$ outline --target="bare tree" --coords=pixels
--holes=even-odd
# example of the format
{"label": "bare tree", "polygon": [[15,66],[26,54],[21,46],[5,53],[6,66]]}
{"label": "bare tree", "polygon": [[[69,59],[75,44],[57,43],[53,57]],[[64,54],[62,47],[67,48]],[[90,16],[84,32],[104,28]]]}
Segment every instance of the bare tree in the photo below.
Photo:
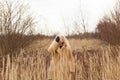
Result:
{"label": "bare tree", "polygon": [[120,26],[120,0],[116,0],[116,4],[113,11],[111,11],[111,16],[110,17],[112,21],[116,23],[116,26],[117,24],[119,28]]}
{"label": "bare tree", "polygon": [[34,23],[33,20],[34,19],[30,16],[32,15],[26,15],[27,10],[25,6],[22,4],[18,3],[17,2],[15,6],[12,2],[5,1],[7,2],[4,2],[0,3],[0,33],[3,34],[8,34],[15,33],[26,34],[24,33],[28,34],[32,32],[32,27]]}
{"label": "bare tree", "polygon": [[27,6],[24,5],[19,3],[20,2],[13,2],[5,1],[1,1],[0,4],[0,46],[1,52],[5,54],[10,53],[14,53],[14,51],[16,51],[21,48],[25,46],[29,40],[26,39],[24,35],[29,34],[31,34],[33,31],[34,21],[34,17],[33,19],[32,15],[29,15],[27,9],[28,11]]}
{"label": "bare tree", "polygon": [[87,7],[86,9],[84,8],[88,6],[84,5],[83,6],[82,0],[80,0],[80,23],[83,28],[85,34],[87,32],[88,20],[88,16]]}
{"label": "bare tree", "polygon": [[101,21],[99,23],[96,29],[96,30],[99,34],[102,40],[103,40],[110,44],[115,45],[120,45],[120,1],[118,0],[117,1],[113,11],[112,10],[110,15],[105,15]]}
{"label": "bare tree", "polygon": [[79,13],[78,18],[79,18],[75,23],[74,21],[75,31],[74,32],[78,34],[80,34],[81,31],[85,33],[87,33],[88,29],[87,31],[88,23],[88,16],[87,7],[86,9],[87,5],[83,4],[83,0],[79,0],[80,5],[79,8]]}

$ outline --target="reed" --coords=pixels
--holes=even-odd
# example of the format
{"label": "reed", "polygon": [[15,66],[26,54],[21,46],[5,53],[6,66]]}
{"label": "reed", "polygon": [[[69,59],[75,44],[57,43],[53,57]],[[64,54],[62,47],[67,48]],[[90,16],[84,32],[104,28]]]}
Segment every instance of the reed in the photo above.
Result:
{"label": "reed", "polygon": [[[98,49],[94,50],[83,50],[85,51],[77,50],[73,51],[74,57],[75,57],[76,65],[76,69],[75,76],[76,80],[119,80],[120,78],[120,47],[109,46],[107,47],[102,47]],[[3,58],[2,62],[2,66],[0,74],[0,80],[47,80],[47,70],[49,66],[50,59],[50,55],[49,54],[46,50],[47,49],[42,49],[31,52],[29,52],[22,50],[21,50],[19,55],[11,60],[10,56],[8,54],[6,58]],[[59,77],[60,79],[60,76]]]}

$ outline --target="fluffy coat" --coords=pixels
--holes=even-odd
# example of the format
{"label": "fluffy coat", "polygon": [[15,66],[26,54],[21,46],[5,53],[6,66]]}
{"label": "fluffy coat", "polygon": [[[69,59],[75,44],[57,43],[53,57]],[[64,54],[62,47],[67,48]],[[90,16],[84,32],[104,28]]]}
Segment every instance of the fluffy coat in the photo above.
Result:
{"label": "fluffy coat", "polygon": [[[74,75],[72,73],[76,72],[75,71],[75,64],[73,55],[71,49],[70,45],[68,41],[64,36],[58,35],[53,41],[50,46],[49,45],[48,51],[51,55],[52,56],[52,60],[51,60],[49,69],[48,70],[48,79],[53,80],[74,80],[70,78]],[[57,42],[56,40],[57,38]]]}

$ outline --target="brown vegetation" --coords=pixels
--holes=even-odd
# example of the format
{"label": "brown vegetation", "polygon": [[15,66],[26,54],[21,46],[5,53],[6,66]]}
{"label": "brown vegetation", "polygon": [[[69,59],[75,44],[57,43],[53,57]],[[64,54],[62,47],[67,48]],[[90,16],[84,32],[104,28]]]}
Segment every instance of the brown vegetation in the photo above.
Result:
{"label": "brown vegetation", "polygon": [[[120,67],[120,47],[114,47],[108,46],[110,47],[102,47],[97,50],[84,50],[82,53],[81,50],[77,50],[73,51],[74,57],[75,55],[76,67],[76,71],[75,76],[76,80],[119,80],[120,78],[120,71],[119,73]],[[26,52],[23,50],[21,50],[20,54],[10,62],[10,59],[9,54],[6,59],[6,61],[4,57],[3,59],[3,65],[1,69],[0,76],[1,76],[1,80],[27,80],[46,80],[47,78],[47,72],[48,68],[50,59],[50,57],[45,49],[39,49],[41,50],[37,50],[34,52],[28,53],[30,52]],[[5,64],[5,60],[6,62],[6,67]]]}
{"label": "brown vegetation", "polygon": [[96,29],[102,40],[103,40],[107,43],[111,44],[112,45],[120,45],[120,1],[118,0],[117,1],[116,5],[113,11],[112,10],[110,16],[108,16],[106,15],[99,23],[97,27],[97,29]]}
{"label": "brown vegetation", "polygon": [[21,48],[25,47],[31,40],[30,40],[25,36],[26,34],[29,35],[31,34],[33,30],[32,29],[34,28],[32,28],[34,24],[34,18],[30,15],[29,15],[27,10],[26,7],[27,6],[23,6],[25,5],[19,3],[19,2],[1,1],[0,2],[0,53],[1,53],[0,55],[5,55],[9,53],[9,54],[14,55],[16,54],[13,54],[17,52],[15,51],[17,51]]}
{"label": "brown vegetation", "polygon": [[[4,4],[0,3],[0,80],[46,80],[48,76],[47,76],[49,64],[51,57],[48,53],[46,49],[47,49],[54,36],[48,37],[41,35],[35,35],[31,34],[33,29],[34,21],[33,17],[29,15],[25,17],[26,13],[26,7],[17,3],[18,4],[14,5],[11,3],[5,2]],[[76,80],[119,80],[120,78],[120,47],[117,45],[120,45],[120,10],[119,12],[120,7],[119,0],[118,0],[117,5],[114,10],[115,11],[111,12],[111,16],[106,16],[99,22],[96,33],[87,33],[86,30],[84,34],[82,34],[82,33],[78,35],[68,36],[68,40],[69,40],[73,50],[73,52],[75,59],[76,69],[75,76]],[[109,46],[105,44],[108,43],[116,46]],[[84,28],[85,30],[85,26],[83,26]],[[99,38],[97,39],[94,38]]]}

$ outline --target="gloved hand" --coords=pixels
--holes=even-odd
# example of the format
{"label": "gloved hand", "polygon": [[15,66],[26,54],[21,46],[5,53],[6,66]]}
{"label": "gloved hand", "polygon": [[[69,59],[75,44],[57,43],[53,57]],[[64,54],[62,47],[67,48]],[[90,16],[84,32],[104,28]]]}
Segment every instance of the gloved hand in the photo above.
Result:
{"label": "gloved hand", "polygon": [[59,42],[60,41],[60,37],[58,35],[55,40],[57,41],[55,42]]}
{"label": "gloved hand", "polygon": [[55,40],[59,45],[60,48],[62,48],[64,44],[64,43],[60,38],[58,35],[55,39]]}

